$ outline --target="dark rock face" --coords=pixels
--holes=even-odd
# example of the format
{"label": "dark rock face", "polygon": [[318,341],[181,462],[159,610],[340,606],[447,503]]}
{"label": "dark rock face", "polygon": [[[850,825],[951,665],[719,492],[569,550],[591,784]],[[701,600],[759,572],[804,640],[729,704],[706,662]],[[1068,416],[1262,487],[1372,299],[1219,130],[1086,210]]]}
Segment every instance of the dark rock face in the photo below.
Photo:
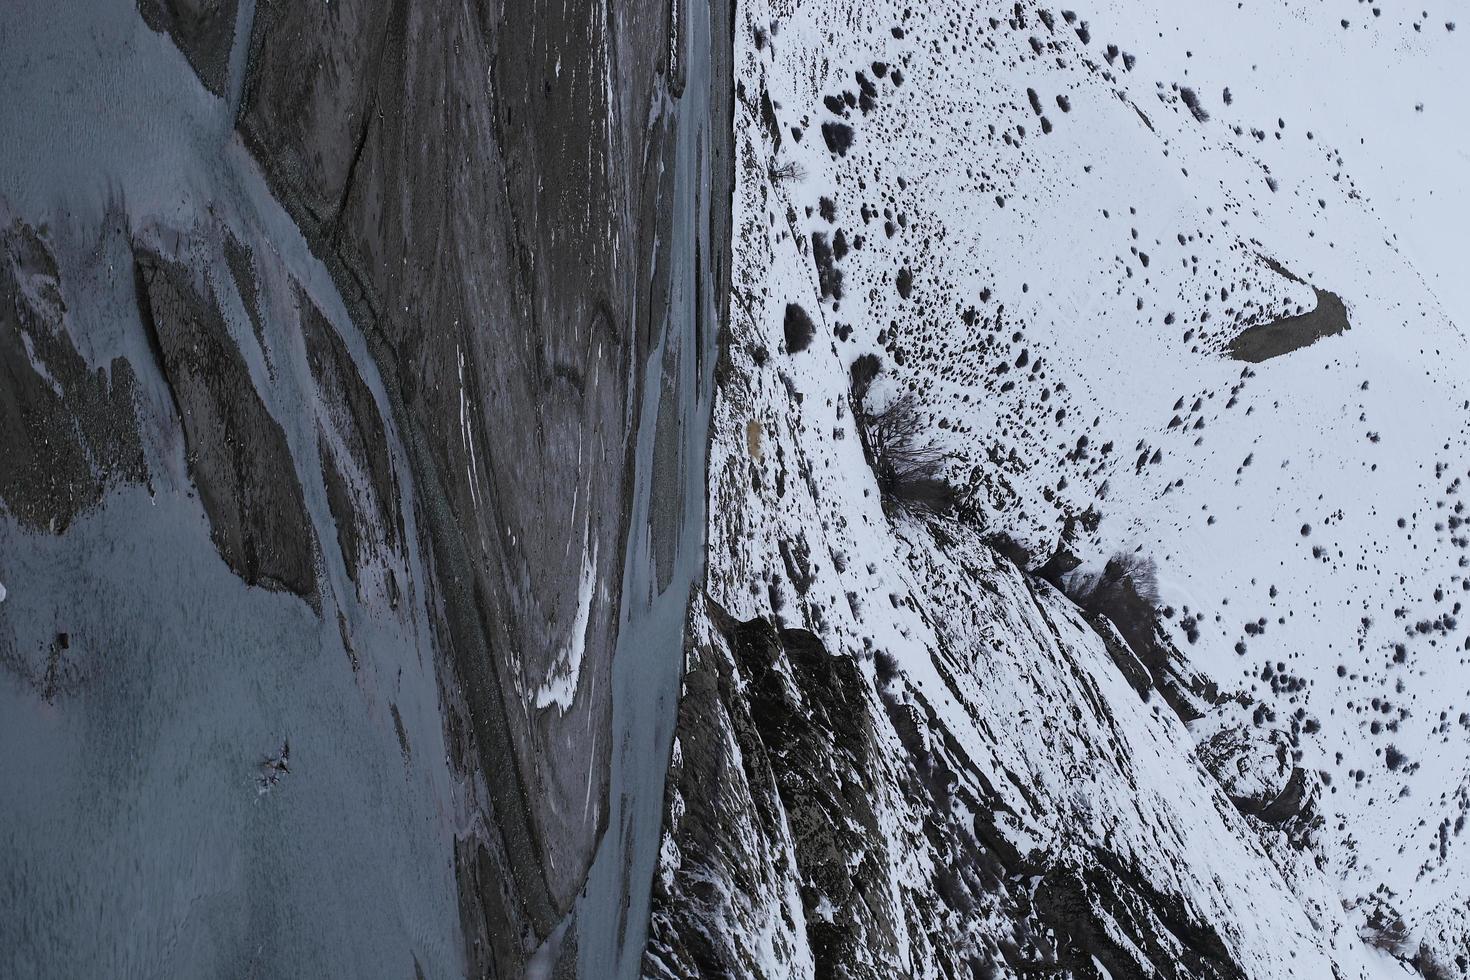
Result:
{"label": "dark rock face", "polygon": [[1263,835],[1283,833],[1298,849],[1310,845],[1324,820],[1318,812],[1321,783],[1316,775],[1295,764],[1291,734],[1279,727],[1238,723],[1232,724],[1211,724],[1198,749],[1198,756],[1240,812],[1253,820]]}
{"label": "dark rock face", "polygon": [[[961,745],[919,689],[882,653],[871,681],[853,657],[830,653],[808,630],[776,628],[764,619],[739,623],[708,601],[711,640],[690,650],[668,791],[663,864],[655,880],[653,921],[643,971],[650,977],[801,975],[837,977],[1045,975],[1142,977],[1244,978],[1226,941],[1185,897],[1160,888],[1133,855],[1099,841],[1047,851],[1016,846],[1012,830],[1027,821],[1005,799],[1018,788],[1031,808],[1039,803],[1011,771],[999,774],[1010,786],[997,786]],[[890,853],[894,802],[918,821],[926,859],[902,872],[908,853]],[[1113,726],[1105,703],[1092,703],[1102,725]],[[1062,822],[1087,819],[1085,808],[1074,814],[1049,814]],[[1001,577],[1020,575],[997,563]]]}
{"label": "dark rock face", "polygon": [[[398,487],[393,472],[383,420],[373,396],[341,339],[307,295],[298,291],[297,299],[308,362],[333,431],[338,434],[345,461],[367,477],[367,501],[349,500],[349,492],[335,463],[327,465],[329,499],[344,550],[348,569],[355,581],[362,557],[357,550],[374,528],[381,529],[382,545],[395,552],[404,534]],[[324,432],[322,453],[327,459],[326,436]],[[343,540],[344,524],[350,526]]]}
{"label": "dark rock face", "polygon": [[136,259],[136,282],[140,312],[162,365],[184,433],[189,470],[211,523],[211,537],[223,560],[248,584],[286,590],[315,602],[314,543],[305,511],[300,484],[282,427],[271,415],[253,386],[249,371],[212,298],[199,295],[188,270],[142,250]]}
{"label": "dark rock face", "polygon": [[[773,961],[749,942],[752,911],[786,896],[785,926],[803,932],[816,976],[873,979],[904,972],[889,895],[895,885],[885,854],[885,836],[874,809],[876,797],[895,778],[917,799],[931,801],[934,787],[945,787],[944,764],[921,748],[922,737],[910,723],[914,751],[928,757],[896,772],[874,740],[874,726],[908,723],[901,709],[891,720],[874,712],[872,689],[852,658],[831,655],[809,630],[774,628],[766,619],[737,623],[711,602],[706,609],[718,631],[714,643],[691,651],[680,708],[676,759],[669,778],[665,853],[679,854],[677,869],[665,867],[654,883],[654,911],[643,975],[668,978],[799,974],[799,947],[777,943]],[[966,968],[967,951],[959,943],[941,953],[949,968]],[[792,920],[792,901],[798,905],[803,921]]]}
{"label": "dark rock face", "polygon": [[[665,977],[758,975],[760,966],[751,949],[741,947],[740,908],[759,895],[780,895],[787,863],[794,860],[801,877],[800,901],[809,914],[826,904],[834,908],[833,921],[816,924],[808,937],[821,976],[844,976],[859,946],[882,948],[893,944],[892,925],[880,916],[884,905],[875,892],[886,885],[871,852],[879,830],[867,798],[874,757],[862,678],[850,660],[829,655],[815,636],[806,630],[778,630],[762,619],[738,624],[712,606],[711,613],[722,625],[720,644],[692,652],[680,706],[679,757],[669,775],[669,801],[680,800],[679,816],[667,830],[685,859],[676,874],[655,880],[653,919],[643,975]],[[734,881],[739,885],[736,895],[715,884]]]}
{"label": "dark rock face", "polygon": [[67,310],[62,299],[55,260],[36,230],[10,217],[0,201],[0,220],[7,224],[0,232],[0,503],[24,528],[61,534],[80,513],[98,504],[107,488],[122,482],[141,483],[148,477],[137,430],[135,403],[136,378],[128,360],[115,358],[107,371],[90,371],[64,326]]}
{"label": "dark rock face", "polygon": [[[581,886],[606,815],[602,800],[609,748],[609,667],[615,638],[632,460],[629,424],[647,351],[667,299],[667,264],[655,257],[672,178],[673,120],[661,113],[649,127],[649,106],[661,88],[677,93],[683,77],[669,47],[671,6],[665,3],[460,5],[259,2],[238,129],[317,255],[326,263],[368,341],[407,444],[440,597],[434,608],[454,682],[466,699],[469,767],[484,773],[498,835],[460,849],[472,970],[515,976],[524,953],[563,916]],[[344,554],[361,547],[341,490],[328,487]],[[574,670],[570,704],[556,700],[549,682]],[[392,513],[392,488],[374,476],[375,505]],[[304,327],[313,366],[334,361]],[[582,610],[578,583],[588,577],[600,585]],[[370,424],[359,450],[376,475]],[[724,237],[711,261],[728,268]]]}
{"label": "dark rock face", "polygon": [[156,31],[168,33],[185,56],[207,89],[216,95],[224,95],[228,79],[229,56],[235,33],[238,0],[138,0],[138,10],[149,27]]}
{"label": "dark rock face", "polygon": [[[962,913],[994,903],[1001,915],[1015,924],[1012,938],[999,940],[1000,959],[1015,973],[1056,970],[1064,975],[1093,977],[1098,963],[1115,977],[1237,978],[1246,976],[1214,925],[1180,895],[1160,888],[1132,855],[1113,849],[1106,840],[1062,853],[1020,853],[999,828],[1001,814],[1015,816],[999,797],[986,795],[979,802],[971,838],[954,830],[928,829],[930,835],[948,837],[952,872],[938,873],[934,887],[939,907]],[[1059,814],[1066,821],[1085,821],[1085,812]],[[954,809],[970,808],[962,795],[956,793]],[[939,813],[948,817],[949,807],[941,803]]]}
{"label": "dark rock face", "polygon": [[[1057,936],[1057,962],[1074,976],[1091,976],[1100,962],[1111,976],[1132,977],[1208,978],[1212,980],[1246,980],[1246,975],[1234,961],[1217,931],[1209,923],[1198,921],[1179,897],[1162,893],[1149,883],[1139,870],[1100,847],[1076,864],[1054,868],[1040,881],[1033,900],[1037,918]],[[1112,927],[1122,926],[1121,938]]]}
{"label": "dark rock face", "polygon": [[813,633],[799,629],[776,630],[763,620],[732,626],[730,634],[754,730],[760,741],[747,747],[771,761],[774,781],[796,845],[796,859],[803,873],[801,900],[810,916],[825,903],[834,909],[830,922],[814,916],[808,934],[818,974],[837,976],[865,949],[893,944],[893,923],[870,911],[884,908],[879,896],[886,884],[874,849],[880,830],[869,800],[871,773],[875,764],[870,722],[864,708],[865,682],[851,659],[831,656]]}

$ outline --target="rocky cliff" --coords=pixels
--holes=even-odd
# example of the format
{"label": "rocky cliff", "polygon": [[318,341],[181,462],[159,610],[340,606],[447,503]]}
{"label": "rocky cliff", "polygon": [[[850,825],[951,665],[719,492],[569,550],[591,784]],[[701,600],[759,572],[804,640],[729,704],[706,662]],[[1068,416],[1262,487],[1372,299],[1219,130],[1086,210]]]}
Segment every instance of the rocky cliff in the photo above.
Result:
{"label": "rocky cliff", "polygon": [[[693,326],[670,317],[682,257],[670,255],[681,130],[705,125],[677,111],[692,64],[728,89],[728,54],[689,49],[681,4],[146,2],[48,11],[33,3],[6,14],[1,72],[12,95],[4,117],[4,466],[0,468],[0,649],[5,668],[7,764],[6,873],[5,971],[206,973],[225,962],[258,975],[321,973],[520,976],[573,908],[609,819],[613,661],[633,522],[643,392],[669,385],[653,356],[670,332]],[[728,282],[728,124],[701,146],[707,219],[688,249],[714,281]],[[144,932],[123,928],[122,908],[166,890]],[[728,53],[729,9],[719,6],[700,42]],[[70,840],[85,840],[67,860],[46,861]],[[79,900],[108,912],[57,911]]]}

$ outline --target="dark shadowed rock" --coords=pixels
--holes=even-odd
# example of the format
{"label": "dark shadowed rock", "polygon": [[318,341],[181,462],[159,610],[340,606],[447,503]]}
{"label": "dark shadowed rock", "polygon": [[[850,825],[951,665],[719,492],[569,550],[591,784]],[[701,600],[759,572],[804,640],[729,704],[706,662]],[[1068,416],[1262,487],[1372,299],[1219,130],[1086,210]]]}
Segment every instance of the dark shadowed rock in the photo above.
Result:
{"label": "dark shadowed rock", "polygon": [[248,584],[289,591],[315,602],[313,540],[295,467],[282,428],[262,402],[245,363],[212,299],[199,295],[189,270],[141,249],[136,252],[135,274],[139,308],[173,398],[185,439],[187,464],[211,524],[211,539],[228,566]]}
{"label": "dark shadowed rock", "polygon": [[[868,798],[873,749],[865,681],[851,658],[830,655],[815,635],[805,630],[778,630],[763,619],[738,624],[712,609],[723,626],[723,643],[695,654],[686,677],[679,718],[681,760],[671,772],[667,793],[680,802],[678,822],[668,828],[684,860],[676,874],[655,881],[654,912],[643,975],[657,977],[755,975],[755,951],[744,946],[737,921],[742,896],[722,892],[733,880],[741,888],[774,890],[785,860],[794,860],[800,870],[800,891],[810,927],[808,936],[819,976],[869,976],[846,972],[872,955],[882,957],[894,944],[894,924],[886,917],[881,893],[889,886],[872,851],[882,843]],[[723,883],[709,890],[703,882]]]}
{"label": "dark shadowed rock", "polygon": [[[147,477],[137,426],[135,403],[136,381],[131,364],[119,356],[105,369],[92,369],[78,352],[64,324],[66,310],[56,264],[44,240],[30,227],[17,221],[0,230],[0,503],[20,524],[34,530],[62,533],[79,514],[97,504],[110,485],[143,482]],[[9,220],[8,210],[0,202],[0,222]]]}
{"label": "dark shadowed rock", "polygon": [[[1231,702],[1206,720],[1198,750],[1200,760],[1220,784],[1226,795],[1241,813],[1256,820],[1264,838],[1279,837],[1282,833],[1299,848],[1308,845],[1323,822],[1317,806],[1323,786],[1317,777],[1294,762],[1291,733],[1279,727],[1228,721]],[[1259,704],[1238,698],[1246,710]]]}
{"label": "dark shadowed rock", "polygon": [[[1129,860],[1098,847],[1074,864],[1070,862],[1053,867],[1038,883],[1034,899],[1036,912],[1058,939],[1058,960],[1075,976],[1093,975],[1098,962],[1114,977],[1163,976],[1217,980],[1247,980],[1213,925],[1200,919],[1179,896],[1162,893]],[[1145,964],[1153,967],[1145,972],[1139,969]]]}
{"label": "dark shadowed rock", "polygon": [[219,97],[226,92],[230,56],[236,27],[237,0],[138,0],[138,8],[144,20],[153,30],[170,35],[208,90]]}
{"label": "dark shadowed rock", "polygon": [[[762,619],[738,623],[711,601],[704,604],[712,639],[691,649],[680,708],[676,752],[666,792],[664,858],[654,884],[654,911],[643,975],[664,980],[688,976],[752,976],[771,969],[795,974],[806,949],[817,977],[1057,975],[1159,976],[1243,980],[1245,975],[1218,929],[1178,892],[1161,888],[1152,869],[1139,867],[1130,852],[1102,842],[1035,850],[1013,831],[1024,820],[1005,799],[1037,805],[1015,773],[972,757],[894,657],[877,650],[871,675],[849,654],[830,651],[808,630],[778,628]],[[895,798],[911,808],[919,825],[909,830],[934,857],[918,874],[897,870],[886,836],[894,829],[875,814]],[[998,561],[986,574],[1041,595],[1048,589]],[[995,945],[975,942],[977,922],[1002,922]],[[795,893],[800,899],[799,919],[779,906],[777,896]],[[1060,663],[1075,671],[1077,653],[1062,649]],[[1148,684],[1148,670],[1139,662],[1136,683]],[[1113,724],[1105,703],[1089,707]],[[1082,812],[1057,814],[1064,822],[1082,818]]]}

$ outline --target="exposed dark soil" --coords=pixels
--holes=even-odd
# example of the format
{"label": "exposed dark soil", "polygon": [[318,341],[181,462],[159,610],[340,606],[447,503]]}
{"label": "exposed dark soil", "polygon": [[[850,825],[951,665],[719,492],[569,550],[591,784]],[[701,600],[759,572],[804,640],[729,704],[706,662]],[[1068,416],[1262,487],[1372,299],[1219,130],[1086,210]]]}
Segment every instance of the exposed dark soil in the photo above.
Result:
{"label": "exposed dark soil", "polygon": [[1308,312],[1249,327],[1233,339],[1228,346],[1229,355],[1237,360],[1259,363],[1294,351],[1310,345],[1323,338],[1338,335],[1351,328],[1346,307],[1338,295],[1313,286],[1317,299],[1316,307]]}

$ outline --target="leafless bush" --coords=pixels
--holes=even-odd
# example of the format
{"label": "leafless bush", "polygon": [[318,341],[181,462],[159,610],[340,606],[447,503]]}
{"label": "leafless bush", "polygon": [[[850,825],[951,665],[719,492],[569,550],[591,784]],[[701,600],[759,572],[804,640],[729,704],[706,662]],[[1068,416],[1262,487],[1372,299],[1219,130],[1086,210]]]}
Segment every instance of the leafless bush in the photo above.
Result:
{"label": "leafless bush", "polygon": [[808,175],[806,170],[797,160],[773,161],[769,164],[769,177],[772,183],[778,185],[788,182],[802,183]]}
{"label": "leafless bush", "polygon": [[913,395],[905,392],[874,413],[861,408],[856,415],[863,441],[884,499],[900,506],[933,513],[946,513],[956,505],[958,496],[956,489],[941,475],[951,455],[925,439],[925,428]]}
{"label": "leafless bush", "polygon": [[1028,569],[1032,563],[1032,556],[1026,547],[1019,542],[1007,531],[1001,530],[987,534],[983,539],[985,544],[1002,556],[1007,559],[1019,569]]}
{"label": "leafless bush", "polygon": [[881,362],[875,353],[867,353],[856,358],[850,367],[850,386],[853,404],[861,408],[865,403],[869,387],[881,372]]}
{"label": "leafless bush", "polygon": [[1456,975],[1450,963],[1445,961],[1426,943],[1421,941],[1417,953],[1410,960],[1410,964],[1427,980],[1455,980]]}
{"label": "leafless bush", "polygon": [[1401,914],[1385,900],[1374,896],[1359,931],[1360,938],[1369,945],[1406,960],[1413,951],[1410,947],[1410,931]]}
{"label": "leafless bush", "polygon": [[1136,630],[1151,629],[1158,600],[1156,568],[1152,560],[1138,553],[1120,553],[1109,559],[1101,573],[1074,574],[1068,578],[1066,591],[1078,606],[1091,613],[1106,615],[1127,636]]}
{"label": "leafless bush", "polygon": [[1192,88],[1184,87],[1180,89],[1181,98],[1197,122],[1204,123],[1210,119],[1210,115],[1203,105],[1196,92]]}

